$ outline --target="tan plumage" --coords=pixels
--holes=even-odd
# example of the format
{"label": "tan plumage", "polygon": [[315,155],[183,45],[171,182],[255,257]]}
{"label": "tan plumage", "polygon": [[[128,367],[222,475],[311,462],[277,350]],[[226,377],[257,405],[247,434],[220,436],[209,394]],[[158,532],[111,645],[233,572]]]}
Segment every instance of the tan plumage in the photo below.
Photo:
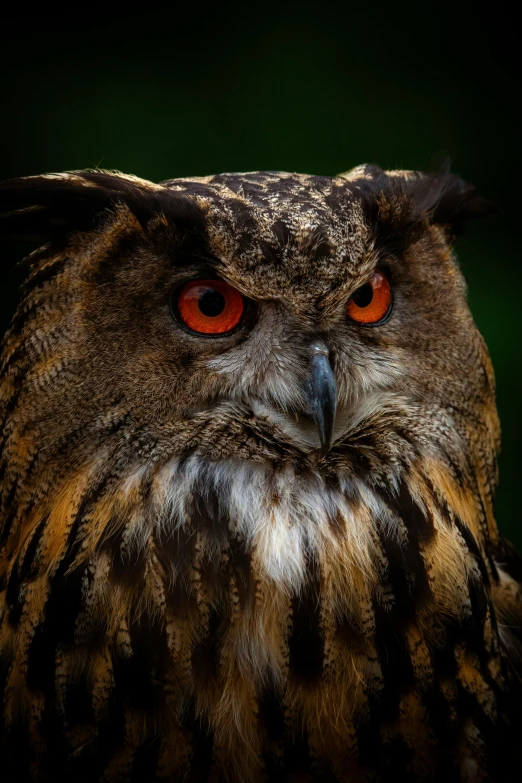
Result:
{"label": "tan plumage", "polygon": [[[454,230],[487,206],[454,175],[391,172],[364,166],[337,178],[275,173],[239,174],[171,181],[158,185],[121,174],[86,172],[14,180],[0,185],[0,224],[5,232],[34,237],[45,244],[31,256],[22,301],[3,345],[0,393],[1,438],[0,649],[3,700],[1,756],[9,781],[267,781],[509,780],[518,751],[522,621],[521,572],[516,556],[498,534],[493,508],[499,435],[491,363],[465,302],[465,286],[451,249]],[[209,337],[184,329],[175,306],[177,292],[189,279],[225,279],[246,298],[245,318],[231,334]],[[347,319],[345,305],[377,270],[382,268],[393,290],[392,314],[373,328]],[[311,404],[312,348],[327,360],[336,386],[337,416],[327,446]]]}

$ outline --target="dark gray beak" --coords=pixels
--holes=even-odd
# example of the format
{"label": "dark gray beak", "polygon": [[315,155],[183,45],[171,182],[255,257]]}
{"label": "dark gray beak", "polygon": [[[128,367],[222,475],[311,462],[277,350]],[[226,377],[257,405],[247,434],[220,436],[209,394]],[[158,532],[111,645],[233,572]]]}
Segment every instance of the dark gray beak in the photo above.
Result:
{"label": "dark gray beak", "polygon": [[317,427],[322,448],[326,451],[330,448],[331,444],[336,414],[337,398],[337,390],[336,381],[328,357],[328,348],[322,343],[318,342],[311,345],[311,353],[310,370],[305,389],[305,394],[312,416]]}

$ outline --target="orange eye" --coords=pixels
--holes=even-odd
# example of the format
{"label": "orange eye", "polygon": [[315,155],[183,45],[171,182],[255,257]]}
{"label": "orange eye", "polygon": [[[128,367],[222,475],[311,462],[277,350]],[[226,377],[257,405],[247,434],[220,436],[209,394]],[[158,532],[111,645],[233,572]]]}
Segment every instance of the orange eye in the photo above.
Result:
{"label": "orange eye", "polygon": [[182,323],[191,330],[200,334],[213,335],[220,335],[231,331],[238,325],[243,315],[245,307],[243,296],[234,288],[224,281],[220,280],[198,280],[189,281],[177,294],[176,304],[177,312]]}
{"label": "orange eye", "polygon": [[376,270],[369,282],[362,286],[354,292],[348,301],[346,307],[346,312],[351,319],[359,323],[369,325],[374,325],[383,321],[390,312],[392,304],[392,291],[390,283],[382,272]]}

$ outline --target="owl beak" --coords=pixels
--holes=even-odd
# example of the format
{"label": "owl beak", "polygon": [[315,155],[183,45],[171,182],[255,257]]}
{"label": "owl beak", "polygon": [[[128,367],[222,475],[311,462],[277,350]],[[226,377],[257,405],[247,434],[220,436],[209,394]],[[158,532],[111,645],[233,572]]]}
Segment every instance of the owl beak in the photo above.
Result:
{"label": "owl beak", "polygon": [[321,445],[324,451],[328,451],[331,445],[336,414],[337,398],[337,390],[336,381],[328,357],[329,351],[323,343],[313,343],[312,348],[312,356],[310,364],[310,370],[305,389],[305,395],[313,418],[318,430]]}

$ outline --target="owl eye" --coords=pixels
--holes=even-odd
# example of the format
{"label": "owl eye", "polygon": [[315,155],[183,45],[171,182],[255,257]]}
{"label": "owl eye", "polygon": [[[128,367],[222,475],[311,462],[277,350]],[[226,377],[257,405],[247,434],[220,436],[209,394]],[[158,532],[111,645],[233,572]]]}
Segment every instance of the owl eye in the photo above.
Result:
{"label": "owl eye", "polygon": [[369,325],[374,325],[382,323],[391,312],[392,306],[392,291],[390,283],[384,274],[380,271],[376,271],[368,282],[356,290],[349,299],[346,306],[346,311],[350,319],[359,323]]}
{"label": "owl eye", "polygon": [[187,283],[175,294],[175,311],[182,324],[192,331],[200,334],[211,335],[222,335],[231,331],[240,323],[245,309],[244,299],[240,292],[222,280],[211,280],[197,279]]}

